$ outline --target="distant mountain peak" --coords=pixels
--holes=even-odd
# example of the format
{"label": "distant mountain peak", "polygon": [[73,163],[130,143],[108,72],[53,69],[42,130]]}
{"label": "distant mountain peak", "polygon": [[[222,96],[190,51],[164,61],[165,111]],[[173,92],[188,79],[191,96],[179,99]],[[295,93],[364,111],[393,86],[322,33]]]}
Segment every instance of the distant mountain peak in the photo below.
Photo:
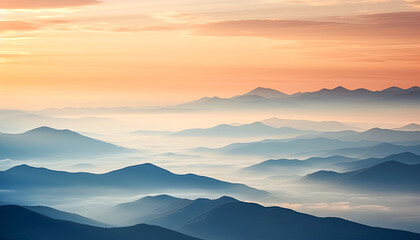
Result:
{"label": "distant mountain peak", "polygon": [[220,201],[227,201],[231,202],[232,201],[237,202],[238,200],[232,197],[228,196],[225,196],[227,195],[221,197],[215,200]]}
{"label": "distant mountain peak", "polygon": [[281,97],[288,96],[288,95],[284,93],[274,89],[261,87],[258,87],[246,93],[241,96],[246,96],[255,95],[266,98],[276,98]]}
{"label": "distant mountain peak", "polygon": [[35,128],[30,130],[23,133],[24,134],[28,135],[29,134],[54,134],[61,133],[70,134],[74,134],[81,135],[76,132],[72,131],[68,129],[56,129],[51,127],[45,126],[40,126],[42,127]]}
{"label": "distant mountain peak", "polygon": [[391,92],[404,90],[400,88],[395,86],[393,86],[388,88],[387,88],[381,91],[386,92]]}
{"label": "distant mountain peak", "polygon": [[140,164],[132,166],[130,166],[120,169],[109,172],[108,174],[115,174],[119,173],[124,174],[146,174],[165,173],[169,173],[171,172],[167,170],[159,167],[153,164],[149,163],[143,163],[145,164]]}

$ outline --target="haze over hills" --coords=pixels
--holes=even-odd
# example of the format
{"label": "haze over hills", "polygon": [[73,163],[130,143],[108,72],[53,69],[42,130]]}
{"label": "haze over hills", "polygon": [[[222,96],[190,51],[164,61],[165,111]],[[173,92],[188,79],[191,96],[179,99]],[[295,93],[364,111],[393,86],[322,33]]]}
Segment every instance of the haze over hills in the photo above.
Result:
{"label": "haze over hills", "polygon": [[140,239],[159,240],[163,239],[184,240],[190,240],[197,239],[174,231],[151,225],[141,224],[129,227],[117,228],[104,228],[81,224],[69,221],[57,220],[16,205],[0,206],[0,239],[27,240],[38,240],[53,239],[72,240],[76,239],[81,240],[90,240],[94,239],[111,240],[118,240],[122,239],[129,240]]}
{"label": "haze over hills", "polygon": [[50,170],[45,168],[37,168],[26,165],[20,165],[0,172],[0,189],[19,191],[27,193],[35,192],[38,194],[43,192],[60,191],[61,195],[100,194],[104,192],[129,192],[133,195],[141,193],[155,193],[164,192],[169,190],[190,193],[195,191],[202,192],[224,194],[228,193],[248,199],[265,198],[272,197],[267,192],[255,189],[242,184],[231,183],[222,181],[212,178],[191,174],[178,175],[149,163],[124,168],[102,174],[83,173],[83,172],[74,173]]}
{"label": "haze over hills", "polygon": [[205,128],[189,129],[178,132],[171,134],[171,136],[195,136],[218,137],[226,137],[224,136],[233,137],[257,137],[255,136],[264,137],[276,137],[285,136],[306,134],[313,133],[313,131],[306,131],[289,127],[285,127],[277,128],[268,126],[260,122],[254,122],[254,123],[238,125],[238,126],[223,124],[210,128]]}
{"label": "haze over hills", "polygon": [[370,240],[375,239],[379,240],[394,239],[420,239],[420,234],[394,230],[370,227],[338,218],[321,218],[293,211],[289,209],[277,207],[266,207],[253,203],[245,203],[229,197],[223,197],[214,200],[206,199],[187,200],[168,196],[147,197],[145,202],[137,202],[126,206],[125,212],[129,215],[130,209],[134,215],[142,209],[146,209],[151,206],[158,211],[146,217],[140,217],[143,221],[152,223],[205,239],[213,240],[249,240],[262,239],[266,240],[283,239],[291,239],[295,240],[306,239],[318,240],[331,239],[355,239]]}
{"label": "haze over hills", "polygon": [[72,118],[46,116],[39,114],[31,112],[18,110],[10,110],[0,109],[0,131],[5,132],[19,132],[24,131],[28,129],[36,128],[40,126],[51,126],[55,128],[66,128],[70,127],[76,129],[86,131],[92,131],[93,125],[95,128],[106,129],[115,127],[120,125],[121,123],[113,119],[109,118],[93,116],[88,116]]}
{"label": "haze over hills", "polygon": [[348,187],[356,189],[360,189],[374,191],[399,192],[413,192],[420,193],[420,164],[412,165],[408,165],[400,162],[392,161],[388,161],[370,167],[348,172],[341,173],[330,171],[319,171],[308,175],[303,178],[303,181],[309,183],[316,183],[327,184],[335,186]]}
{"label": "haze over hills", "polygon": [[347,162],[345,162],[334,164],[338,167],[347,171],[351,171],[360,169],[365,168],[371,167],[380,163],[386,162],[389,161],[395,161],[411,165],[416,164],[420,164],[420,156],[409,152],[402,152],[404,153],[395,154],[382,158],[372,158],[355,161]]}
{"label": "haze over hills", "polygon": [[20,134],[12,134],[0,133],[0,159],[20,159],[64,157],[81,157],[100,156],[113,154],[129,153],[135,151],[133,150],[121,147],[85,136],[69,130],[59,130],[47,127],[40,127]]}

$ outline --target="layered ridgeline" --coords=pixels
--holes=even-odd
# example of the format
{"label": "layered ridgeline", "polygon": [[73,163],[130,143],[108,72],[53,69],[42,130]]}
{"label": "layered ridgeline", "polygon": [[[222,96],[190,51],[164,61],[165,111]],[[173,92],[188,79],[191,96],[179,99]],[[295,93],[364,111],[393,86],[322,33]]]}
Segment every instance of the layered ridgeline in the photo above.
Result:
{"label": "layered ridgeline", "polygon": [[264,124],[260,122],[254,122],[254,123],[238,125],[221,124],[214,127],[208,128],[203,128],[189,129],[181,131],[171,134],[171,136],[187,136],[222,137],[279,137],[296,136],[306,134],[314,133],[314,131],[306,130],[302,130],[290,127],[272,127]]}
{"label": "layered ridgeline", "polygon": [[41,127],[19,134],[12,134],[0,133],[0,159],[19,159],[42,158],[54,158],[83,157],[102,156],[110,154],[117,154],[133,152],[134,150],[121,147],[85,136],[69,130],[59,130],[47,127]]}
{"label": "layered ridgeline", "polygon": [[261,162],[241,169],[240,171],[243,173],[259,174],[268,175],[272,175],[289,174],[297,172],[303,172],[315,169],[331,168],[335,167],[338,163],[346,163],[358,160],[358,159],[341,156],[333,156],[329,157],[312,157],[304,160],[294,159],[272,159]]}
{"label": "layered ridgeline", "polygon": [[388,193],[397,192],[409,192],[420,193],[420,164],[409,165],[407,164],[395,161],[386,161],[370,167],[364,168],[358,170],[340,173],[332,171],[319,171],[303,177],[302,181],[306,183],[313,183],[320,184],[321,186],[346,188],[359,190],[378,191],[383,191]]}
{"label": "layered ridgeline", "polygon": [[249,110],[281,108],[294,108],[303,109],[310,106],[320,107],[325,106],[334,106],[346,104],[363,106],[364,107],[368,106],[387,105],[393,104],[400,105],[408,104],[413,105],[419,105],[420,101],[420,87],[415,87],[404,89],[394,87],[388,88],[381,91],[372,91],[365,89],[350,90],[343,87],[339,87],[332,89],[322,89],[318,91],[310,92],[301,92],[289,95],[273,89],[259,87],[247,93],[230,98],[206,97],[200,99],[175,106],[175,108],[201,109],[218,110],[228,109],[233,110],[237,109],[242,110],[246,109]]}
{"label": "layered ridgeline", "polygon": [[205,199],[187,200],[164,195],[162,196],[146,197],[133,202],[118,205],[109,209],[103,216],[104,220],[111,220],[116,223],[119,219],[125,224],[129,224],[133,222],[141,222],[158,225],[190,235],[209,240],[253,240],[257,239],[272,240],[284,239],[293,240],[323,240],[328,239],[335,240],[351,240],[355,239],[362,240],[420,239],[420,234],[402,231],[371,227],[342,219],[338,218],[321,218],[297,212],[289,209],[278,207],[266,207],[253,203],[242,202],[229,197],[223,197],[215,200]]}
{"label": "layered ridgeline", "polygon": [[231,183],[203,176],[192,174],[175,174],[169,171],[149,163],[127,167],[103,174],[81,173],[75,173],[60,171],[56,171],[44,168],[37,168],[26,165],[20,165],[9,169],[5,171],[0,172],[0,189],[5,190],[13,190],[12,194],[17,193],[28,194],[52,193],[66,195],[91,195],[109,193],[114,194],[118,192],[127,192],[133,195],[139,194],[160,193],[168,191],[190,193],[196,192],[201,193],[203,192],[221,194],[230,194],[247,199],[264,198],[268,198],[272,196],[264,191],[258,190],[242,184]]}
{"label": "layered ridgeline", "polygon": [[368,130],[359,132],[357,131],[349,131],[327,132],[311,135],[305,136],[301,136],[301,138],[307,138],[311,136],[314,137],[323,137],[342,140],[345,141],[363,141],[361,140],[370,141],[395,142],[395,143],[402,142],[400,143],[411,142],[416,142],[420,143],[420,131],[407,131],[377,128],[373,128]]}
{"label": "layered ridgeline", "polygon": [[392,130],[405,131],[420,131],[420,125],[415,123],[411,123],[401,127],[395,128]]}
{"label": "layered ridgeline", "polygon": [[371,167],[380,163],[391,161],[396,161],[407,164],[420,164],[420,156],[409,152],[402,152],[404,153],[395,154],[382,158],[376,158],[360,159],[341,156],[321,157],[312,157],[304,160],[294,159],[271,159],[241,169],[241,172],[248,173],[253,173],[269,175],[282,174],[289,173],[298,170],[329,169],[340,169],[349,171],[352,170],[357,170],[363,168]]}
{"label": "layered ridgeline", "polygon": [[41,240],[50,239],[73,240],[90,240],[94,239],[109,240],[118,240],[122,239],[127,240],[141,239],[156,240],[168,239],[179,240],[192,240],[197,239],[177,232],[160,227],[143,224],[139,224],[134,226],[117,228],[107,228],[99,227],[68,221],[55,219],[19,206],[13,205],[0,206],[0,239],[11,240]]}

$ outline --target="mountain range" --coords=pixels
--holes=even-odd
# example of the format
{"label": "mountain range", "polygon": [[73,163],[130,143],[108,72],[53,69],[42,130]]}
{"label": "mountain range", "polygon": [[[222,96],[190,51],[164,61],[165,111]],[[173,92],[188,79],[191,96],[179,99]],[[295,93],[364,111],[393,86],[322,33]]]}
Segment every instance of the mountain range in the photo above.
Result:
{"label": "mountain range", "polygon": [[339,155],[348,157],[363,158],[382,158],[390,155],[395,154],[406,152],[410,152],[415,154],[420,155],[420,145],[409,146],[405,146],[388,143],[382,143],[377,145],[364,147],[354,147],[337,149],[329,151],[320,155],[325,157]]}
{"label": "mountain range", "polygon": [[164,239],[179,240],[193,240],[198,238],[190,237],[180,233],[160,227],[143,224],[139,224],[134,226],[117,228],[106,228],[98,227],[67,221],[51,218],[30,210],[26,208],[14,205],[5,205],[0,207],[0,239],[5,240],[44,240],[49,239],[72,240],[90,240],[94,239],[109,240],[132,240],[137,239],[160,240]]}
{"label": "mountain range", "polygon": [[85,136],[69,130],[59,130],[47,127],[39,127],[20,134],[14,134],[0,133],[0,159],[18,159],[41,158],[64,158],[102,156],[110,154],[117,154],[133,152],[134,150],[121,147]]}
{"label": "mountain range", "polygon": [[[378,142],[370,141],[344,141],[320,137],[319,138],[299,139],[301,138],[293,139],[285,139],[281,140],[273,139],[269,139],[256,142],[242,143],[236,143],[225,146],[221,148],[197,148],[192,150],[202,152],[210,152],[235,155],[266,156],[272,155],[291,156],[299,154],[314,155],[310,152],[317,152],[319,154],[337,149],[349,147],[363,147],[378,144]],[[334,155],[340,155],[339,153]]]}
{"label": "mountain range", "polygon": [[270,119],[265,119],[261,121],[264,124],[275,128],[288,127],[304,130],[309,130],[321,132],[341,131],[350,130],[357,130],[358,128],[340,122],[334,121],[315,121],[295,119],[288,119],[272,118],[268,118]]}
{"label": "mountain range", "polygon": [[125,217],[132,219],[144,209],[150,213],[146,216],[139,215],[137,221],[154,224],[204,239],[213,240],[253,240],[257,239],[272,240],[282,239],[295,240],[323,240],[327,239],[334,240],[351,240],[355,239],[364,240],[409,239],[420,239],[420,234],[402,231],[371,227],[342,219],[329,217],[321,218],[279,207],[266,207],[253,203],[242,202],[227,196],[216,199],[200,199],[192,200],[176,198],[169,196],[157,196],[140,199],[134,202],[121,205],[117,209],[113,209],[110,213],[124,209]]}
{"label": "mountain range", "polygon": [[303,109],[307,106],[319,106],[324,104],[330,106],[346,104],[365,104],[372,105],[385,104],[411,104],[418,105],[420,98],[420,88],[415,86],[407,89],[392,87],[379,91],[372,91],[362,88],[350,90],[340,86],[333,89],[322,89],[318,91],[310,92],[301,92],[289,95],[273,89],[259,87],[251,91],[244,94],[235,96],[231,98],[206,97],[190,102],[185,103],[175,106],[175,108],[198,109],[218,110],[227,109],[247,109],[251,110],[281,108],[298,108]]}
{"label": "mountain range", "polygon": [[405,152],[397,154],[393,154],[383,158],[370,158],[361,160],[338,163],[334,164],[341,169],[348,171],[358,170],[359,169],[371,167],[380,163],[391,161],[401,162],[402,163],[411,165],[416,164],[420,164],[420,156],[412,153],[410,152]]}
{"label": "mountain range", "polygon": [[308,183],[318,183],[323,185],[326,184],[337,187],[348,187],[358,189],[373,191],[400,192],[413,192],[420,193],[420,164],[410,165],[394,161],[388,161],[370,167],[348,172],[340,173],[332,171],[319,171],[308,175],[303,178],[302,181]]}
{"label": "mountain range", "polygon": [[278,128],[269,126],[264,124],[260,122],[254,122],[254,123],[238,125],[238,126],[231,125],[225,124],[218,125],[214,127],[208,128],[203,128],[189,129],[181,131],[171,134],[171,136],[194,136],[217,137],[281,137],[294,135],[295,136],[305,134],[315,133],[313,131],[303,130],[298,129],[289,127],[282,127]]}
{"label": "mountain range", "polygon": [[315,168],[321,169],[324,168],[329,168],[334,165],[341,163],[345,163],[357,160],[357,159],[340,156],[333,156],[324,158],[320,157],[312,157],[305,160],[293,159],[273,159],[267,160],[257,164],[252,165],[248,167],[241,169],[241,171],[247,173],[270,174],[290,173],[293,170],[307,170]]}
{"label": "mountain range", "polygon": [[[317,134],[313,134],[312,137],[323,137],[342,140],[345,141],[359,141],[363,140],[368,141],[396,142],[401,142],[420,141],[420,131],[403,131],[377,128],[373,128],[368,130],[360,132],[352,131],[327,132]],[[300,136],[303,138],[306,138],[310,136]]]}
{"label": "mountain range", "polygon": [[141,193],[152,193],[170,191],[177,191],[190,193],[196,191],[201,192],[225,194],[228,193],[248,199],[270,197],[269,193],[241,184],[231,183],[222,181],[212,178],[191,174],[179,175],[149,163],[128,167],[101,174],[96,174],[80,172],[74,173],[61,171],[57,171],[44,168],[37,168],[26,165],[20,165],[9,169],[5,171],[0,171],[0,189],[19,191],[26,194],[33,192],[39,194],[43,192],[50,192],[59,193],[63,195],[82,195],[99,194],[109,192],[114,194],[117,192],[129,192],[134,195]]}
{"label": "mountain range", "polygon": [[395,128],[392,130],[403,131],[420,131],[420,125],[415,123],[412,123],[401,127]]}

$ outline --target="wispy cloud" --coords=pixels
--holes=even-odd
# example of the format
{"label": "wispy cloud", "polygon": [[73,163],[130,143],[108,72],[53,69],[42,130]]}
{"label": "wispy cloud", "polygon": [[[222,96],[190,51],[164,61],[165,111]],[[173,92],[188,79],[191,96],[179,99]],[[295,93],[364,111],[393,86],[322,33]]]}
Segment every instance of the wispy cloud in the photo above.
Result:
{"label": "wispy cloud", "polygon": [[35,24],[23,21],[0,21],[0,32],[15,31],[31,31],[39,29],[39,26]]}
{"label": "wispy cloud", "polygon": [[2,0],[0,6],[1,9],[49,9],[60,8],[79,7],[88,5],[92,5],[100,3],[102,1],[96,0]]}
{"label": "wispy cloud", "polygon": [[343,18],[338,21],[337,19],[330,21],[311,21],[289,20],[276,19],[224,21],[195,25],[194,33],[198,35],[215,36],[249,36],[288,40],[333,40],[380,39],[384,38],[391,39],[418,39],[420,36],[420,12],[403,12],[401,13],[377,14],[363,15],[350,18]]}
{"label": "wispy cloud", "polygon": [[0,63],[10,62],[14,62],[20,60],[25,57],[30,56],[30,54],[25,52],[11,51],[0,51]]}
{"label": "wispy cloud", "polygon": [[327,6],[341,4],[354,4],[369,3],[373,3],[386,2],[390,0],[266,0],[265,2],[273,3],[286,4],[301,4],[315,6]]}

